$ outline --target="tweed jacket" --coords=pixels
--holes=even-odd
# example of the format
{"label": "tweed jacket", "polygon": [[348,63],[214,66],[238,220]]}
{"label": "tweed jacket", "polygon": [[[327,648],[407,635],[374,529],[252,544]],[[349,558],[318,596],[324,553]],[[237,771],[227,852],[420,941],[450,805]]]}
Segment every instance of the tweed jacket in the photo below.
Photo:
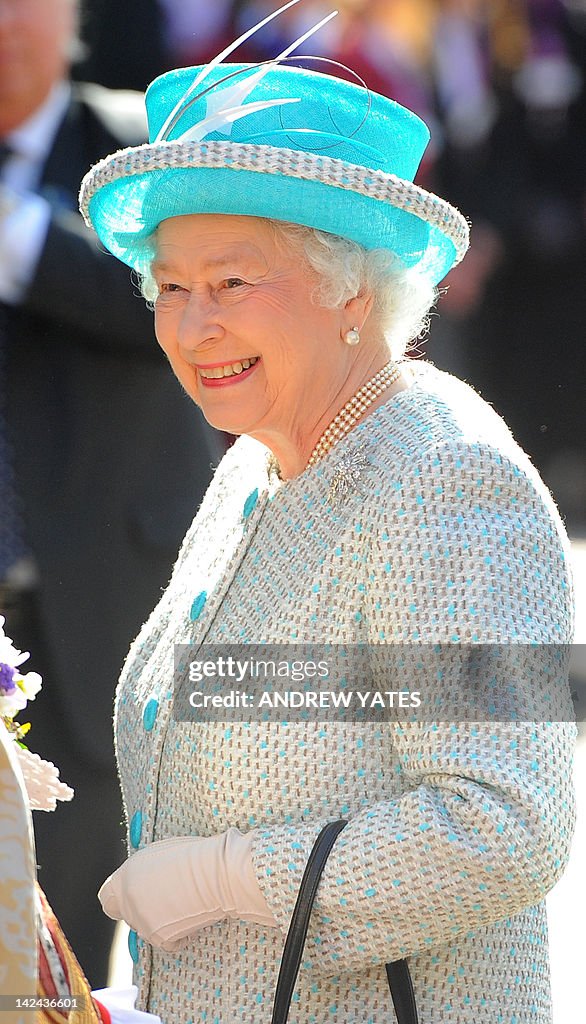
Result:
{"label": "tweed jacket", "polygon": [[569,696],[561,686],[562,721],[542,721],[530,679],[523,712],[531,721],[374,723],[176,721],[171,709],[174,643],[277,643],[335,641],[399,645],[445,641],[449,650],[468,643],[550,644],[570,642],[573,628],[567,540],[552,499],[501,419],[468,386],[426,364],[415,363],[412,385],[373,412],[318,464],[291,481],[280,481],[266,448],[249,438],[240,438],[224,458],[184,542],[168,589],[131,648],[120,682],[116,707],[117,753],[127,814],[130,852],[165,837],[219,833],[231,826],[254,831],[254,870],[279,928],[227,920],[197,932],[177,955],[153,949],[131,931],[130,944],[142,1004],[169,1024],[269,1023],[280,955],[302,874],[313,842],[325,821],[344,816],[350,822],[335,844],[322,878],[289,1020],[293,1024],[391,1024],[395,1019],[384,972],[385,962],[408,956],[421,1024],[549,1024],[551,1017],[544,896],[564,869],[573,827],[571,763],[575,734]]}

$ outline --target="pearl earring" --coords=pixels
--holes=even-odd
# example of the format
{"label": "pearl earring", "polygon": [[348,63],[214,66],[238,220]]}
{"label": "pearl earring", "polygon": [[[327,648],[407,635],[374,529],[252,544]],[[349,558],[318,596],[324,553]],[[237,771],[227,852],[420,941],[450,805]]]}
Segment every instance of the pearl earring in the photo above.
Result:
{"label": "pearl earring", "polygon": [[360,334],[358,328],[353,327],[345,333],[343,338],[344,342],[350,346],[356,346],[360,341]]}

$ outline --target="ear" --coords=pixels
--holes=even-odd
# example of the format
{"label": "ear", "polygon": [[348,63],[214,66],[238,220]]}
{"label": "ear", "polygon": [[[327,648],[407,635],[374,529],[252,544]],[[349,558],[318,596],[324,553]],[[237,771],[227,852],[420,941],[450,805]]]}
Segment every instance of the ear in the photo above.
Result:
{"label": "ear", "polygon": [[344,306],[342,315],[344,326],[348,329],[355,327],[361,331],[371,312],[374,302],[374,298],[371,292],[365,290],[347,301]]}

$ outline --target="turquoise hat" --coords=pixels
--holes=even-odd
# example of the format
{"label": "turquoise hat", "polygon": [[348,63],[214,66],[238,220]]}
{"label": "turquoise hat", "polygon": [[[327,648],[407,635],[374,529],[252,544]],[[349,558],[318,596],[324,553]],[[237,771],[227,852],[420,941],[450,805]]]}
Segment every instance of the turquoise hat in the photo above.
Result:
{"label": "turquoise hat", "polygon": [[163,219],[190,214],[246,215],[305,225],[356,241],[368,249],[383,248],[395,253],[407,267],[416,267],[436,284],[462,259],[469,244],[468,222],[452,205],[412,183],[430,136],[421,118],[400,105],[359,85],[313,70],[290,66],[285,62],[295,43],[276,59],[259,65],[223,63],[221,59],[234,45],[208,65],[172,71],[157,78],[145,93],[150,142],[116,152],[93,167],[83,180],[79,208],[109,252],[143,274],[154,254],[154,232]]}

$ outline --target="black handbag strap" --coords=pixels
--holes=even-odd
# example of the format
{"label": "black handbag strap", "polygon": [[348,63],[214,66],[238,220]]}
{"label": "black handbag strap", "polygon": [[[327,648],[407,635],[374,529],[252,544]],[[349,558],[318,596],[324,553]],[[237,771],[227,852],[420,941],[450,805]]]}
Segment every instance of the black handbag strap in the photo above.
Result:
{"label": "black handbag strap", "polygon": [[[319,883],[327,858],[338,835],[347,824],[346,820],[338,820],[329,823],[322,829],[315,842],[307,862],[285,943],[276,987],[271,1024],[286,1024],[303,953],[311,912]],[[418,1024],[418,1019],[413,988],[407,961],[401,960],[386,965],[387,978],[398,1024]]]}
{"label": "black handbag strap", "polygon": [[406,958],[385,964],[388,982],[398,1024],[418,1024],[418,1017],[413,986],[408,964]]}

